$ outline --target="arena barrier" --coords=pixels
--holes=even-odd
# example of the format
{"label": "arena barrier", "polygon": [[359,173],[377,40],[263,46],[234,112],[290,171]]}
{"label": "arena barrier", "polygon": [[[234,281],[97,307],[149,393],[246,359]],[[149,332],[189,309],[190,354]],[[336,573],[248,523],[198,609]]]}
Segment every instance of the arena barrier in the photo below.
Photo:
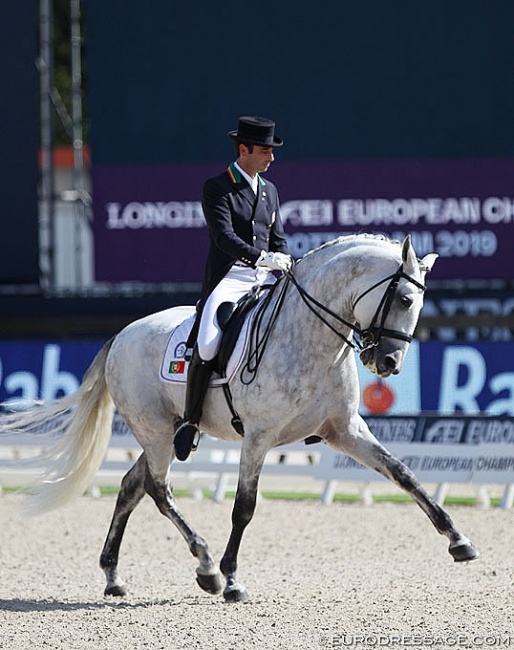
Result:
{"label": "arena barrier", "polygon": [[[410,467],[423,484],[437,484],[433,497],[440,504],[444,503],[450,484],[470,485],[476,490],[478,503],[484,508],[491,504],[486,485],[504,486],[500,507],[507,509],[512,507],[514,499],[514,418],[479,416],[371,416],[366,419],[372,431],[388,450]],[[331,504],[340,483],[356,485],[361,501],[368,504],[373,502],[373,492],[384,478],[348,457],[333,450],[324,444],[306,445],[302,442],[277,448],[269,452],[262,473],[264,477],[286,477],[284,484],[295,485],[288,491],[309,491],[306,486],[320,488],[322,504]],[[211,487],[214,501],[221,501],[228,491],[235,489],[239,463],[240,443],[221,441],[203,434],[199,449],[185,462],[176,462],[173,466],[174,486],[178,480],[199,495],[203,487]],[[3,435],[0,428],[0,485],[22,485],[34,476],[38,457],[51,442],[46,435],[32,434]],[[121,478],[135,462],[142,450],[120,417],[116,417],[108,452],[91,488],[92,493],[98,492],[98,486],[119,485]]]}

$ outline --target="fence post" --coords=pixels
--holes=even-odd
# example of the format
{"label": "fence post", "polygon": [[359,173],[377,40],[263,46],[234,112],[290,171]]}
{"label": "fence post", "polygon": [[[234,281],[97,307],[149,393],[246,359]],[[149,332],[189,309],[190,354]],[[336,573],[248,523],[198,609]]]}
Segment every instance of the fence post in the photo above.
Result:
{"label": "fence post", "polygon": [[514,484],[509,484],[511,485],[506,485],[503,494],[500,505],[501,509],[508,509],[512,508],[514,497]]}
{"label": "fence post", "polygon": [[437,487],[435,492],[433,498],[436,504],[442,507],[446,498],[449,487],[448,483],[440,483]]}

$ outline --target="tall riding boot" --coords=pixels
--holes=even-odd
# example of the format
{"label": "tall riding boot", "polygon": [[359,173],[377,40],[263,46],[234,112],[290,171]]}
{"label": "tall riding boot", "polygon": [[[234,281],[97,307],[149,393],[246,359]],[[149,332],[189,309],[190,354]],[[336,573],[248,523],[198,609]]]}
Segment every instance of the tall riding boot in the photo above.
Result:
{"label": "tall riding boot", "polygon": [[197,347],[195,347],[188,371],[184,420],[175,432],[174,445],[177,459],[183,461],[187,459],[194,446],[196,450],[195,439],[200,433],[198,426],[202,413],[204,399],[212,372],[212,362],[208,361],[203,361],[199,355]]}

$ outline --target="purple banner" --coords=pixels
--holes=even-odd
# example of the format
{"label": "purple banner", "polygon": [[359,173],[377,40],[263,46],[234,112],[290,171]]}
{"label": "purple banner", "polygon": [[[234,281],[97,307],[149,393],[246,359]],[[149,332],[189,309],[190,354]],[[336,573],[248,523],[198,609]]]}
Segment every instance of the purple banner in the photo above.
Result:
{"label": "purple banner", "polygon": [[[431,276],[436,279],[514,279],[514,257],[512,253],[514,210],[514,158],[498,159],[336,162],[275,162],[267,176],[279,187],[281,211],[292,254],[297,258],[319,245],[340,235],[375,231],[400,240],[410,232],[418,257],[435,251],[440,257]],[[94,166],[93,173],[96,280],[112,282],[134,281],[146,283],[201,282],[208,245],[208,235],[200,204],[202,184],[206,178],[222,171],[224,164],[113,166]]]}

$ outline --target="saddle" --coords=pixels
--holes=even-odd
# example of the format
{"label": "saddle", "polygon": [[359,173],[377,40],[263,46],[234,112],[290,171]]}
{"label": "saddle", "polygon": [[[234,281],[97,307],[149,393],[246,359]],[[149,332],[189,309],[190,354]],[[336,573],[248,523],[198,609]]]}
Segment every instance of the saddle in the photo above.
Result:
{"label": "saddle", "polygon": [[216,314],[219,326],[223,332],[223,336],[220,349],[214,361],[214,368],[218,374],[222,377],[226,376],[227,365],[238,339],[246,317],[251,310],[258,302],[264,290],[270,289],[272,285],[254,286],[251,291],[240,299],[237,303],[231,302],[227,302],[221,303],[217,310]]}
{"label": "saddle", "polygon": [[[271,289],[274,285],[264,285],[255,287],[236,302],[225,302],[220,304],[216,312],[216,317],[222,332],[222,339],[219,351],[211,363],[214,377],[214,384],[222,387],[229,408],[232,415],[232,425],[239,435],[244,436],[244,428],[240,417],[234,407],[229,385],[230,373],[234,374],[234,359],[229,367],[229,364],[241,334],[247,317],[260,300],[264,292]],[[169,380],[169,373],[177,373],[176,377],[181,376],[179,383],[183,382],[184,363],[191,361],[198,331],[198,322],[201,317],[201,310],[197,304],[197,314],[187,340],[179,344],[174,343],[175,348],[171,355],[165,354],[161,375],[165,380]],[[169,342],[168,349],[173,350]],[[170,365],[170,372],[165,372]],[[171,367],[178,369],[171,371]],[[238,353],[243,354],[240,348]]]}

